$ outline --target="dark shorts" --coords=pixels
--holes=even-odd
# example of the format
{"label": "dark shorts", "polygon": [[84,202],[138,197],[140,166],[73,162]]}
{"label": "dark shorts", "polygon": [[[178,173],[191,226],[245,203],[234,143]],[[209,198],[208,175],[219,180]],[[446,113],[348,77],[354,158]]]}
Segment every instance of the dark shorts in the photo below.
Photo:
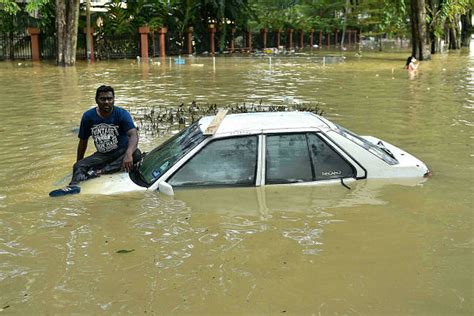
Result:
{"label": "dark shorts", "polygon": [[[100,170],[102,174],[112,173],[120,171],[122,166],[123,160],[126,150],[126,148],[122,148],[110,153],[103,153],[97,152],[75,163],[73,167],[73,174],[72,179],[70,183],[72,185],[78,184],[79,182],[84,181],[92,177],[95,177],[94,172]],[[138,148],[133,154],[133,163],[135,164],[141,160],[141,153]]]}

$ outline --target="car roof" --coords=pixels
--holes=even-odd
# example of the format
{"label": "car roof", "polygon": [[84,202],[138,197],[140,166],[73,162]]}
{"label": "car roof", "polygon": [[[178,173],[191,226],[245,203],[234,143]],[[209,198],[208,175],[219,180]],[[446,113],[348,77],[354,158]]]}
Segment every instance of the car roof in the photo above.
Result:
{"label": "car roof", "polygon": [[[250,113],[230,114],[225,116],[215,134],[215,136],[238,133],[245,134],[268,131],[312,129],[325,130],[338,128],[333,123],[322,117],[310,112],[304,112],[294,111],[292,112],[260,112]],[[211,123],[215,116],[207,116],[200,119],[199,124],[203,133]]]}

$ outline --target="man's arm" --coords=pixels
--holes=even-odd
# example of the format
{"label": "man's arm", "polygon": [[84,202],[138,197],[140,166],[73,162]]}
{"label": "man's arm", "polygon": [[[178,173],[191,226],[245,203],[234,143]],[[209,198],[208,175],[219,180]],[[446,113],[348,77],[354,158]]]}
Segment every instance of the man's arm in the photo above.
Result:
{"label": "man's arm", "polygon": [[84,157],[85,153],[87,149],[88,143],[88,139],[80,139],[78,144],[77,151],[77,159],[76,161],[82,160]]}
{"label": "man's arm", "polygon": [[133,154],[137,148],[138,142],[138,134],[136,128],[131,128],[127,133],[128,139],[129,137],[128,143],[128,147],[126,153],[125,153],[122,166],[124,170],[128,172],[132,170],[133,164]]}

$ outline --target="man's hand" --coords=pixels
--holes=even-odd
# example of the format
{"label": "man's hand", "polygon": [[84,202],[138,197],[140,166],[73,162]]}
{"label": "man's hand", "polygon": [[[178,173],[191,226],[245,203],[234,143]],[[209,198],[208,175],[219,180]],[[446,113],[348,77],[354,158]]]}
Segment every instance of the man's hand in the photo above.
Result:
{"label": "man's hand", "polygon": [[130,154],[127,152],[124,157],[122,167],[125,171],[130,172],[132,170],[133,166],[133,159],[132,154]]}
{"label": "man's hand", "polygon": [[133,166],[133,154],[137,148],[138,140],[138,135],[137,131],[134,127],[133,129],[131,129],[127,132],[127,136],[129,137],[128,147],[124,157],[122,167],[125,171],[129,172],[132,170]]}

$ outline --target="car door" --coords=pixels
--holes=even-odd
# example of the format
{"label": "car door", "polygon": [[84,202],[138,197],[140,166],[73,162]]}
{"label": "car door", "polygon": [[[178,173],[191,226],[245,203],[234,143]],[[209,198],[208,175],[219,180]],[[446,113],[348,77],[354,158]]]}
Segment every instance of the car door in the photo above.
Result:
{"label": "car door", "polygon": [[316,133],[290,133],[270,134],[265,136],[265,162],[262,179],[265,184],[282,184],[316,182],[321,183],[347,178],[356,178],[356,168],[326,141]]}
{"label": "car door", "polygon": [[254,186],[256,181],[258,158],[258,135],[248,135],[214,139],[208,143],[196,153],[174,172],[166,181],[174,188],[185,187],[214,186]]}

